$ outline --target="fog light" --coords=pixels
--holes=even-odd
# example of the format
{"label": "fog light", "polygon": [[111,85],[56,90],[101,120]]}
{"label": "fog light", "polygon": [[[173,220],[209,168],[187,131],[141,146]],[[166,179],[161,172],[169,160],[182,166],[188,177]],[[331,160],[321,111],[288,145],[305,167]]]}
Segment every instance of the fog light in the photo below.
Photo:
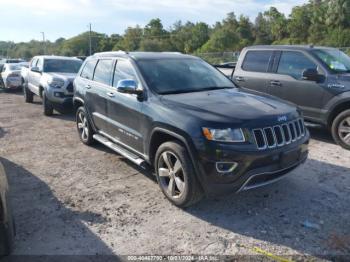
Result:
{"label": "fog light", "polygon": [[57,97],[62,97],[63,93],[59,92],[54,92],[54,96]]}
{"label": "fog light", "polygon": [[217,172],[222,173],[229,173],[234,171],[238,165],[238,163],[234,162],[217,162],[216,165]]}

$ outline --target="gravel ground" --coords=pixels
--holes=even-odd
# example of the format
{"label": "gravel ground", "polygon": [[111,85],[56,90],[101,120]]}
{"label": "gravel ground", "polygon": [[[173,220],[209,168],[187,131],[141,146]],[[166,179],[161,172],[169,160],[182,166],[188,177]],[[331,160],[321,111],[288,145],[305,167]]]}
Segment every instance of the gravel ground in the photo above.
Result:
{"label": "gravel ground", "polygon": [[306,163],[294,171],[285,179],[263,188],[213,199],[205,199],[195,206],[183,210],[173,206],[165,199],[151,174],[142,170],[101,145],[90,147],[84,145],[79,141],[75,127],[74,116],[57,114],[52,117],[43,117],[40,99],[35,98],[35,104],[25,104],[21,93],[0,93],[0,160],[8,171],[17,228],[16,244],[14,253],[18,255],[30,255],[159,254],[215,254],[234,255],[241,254],[254,255],[264,251],[277,255],[296,255],[320,257],[324,255],[350,254],[350,152],[342,149],[333,143],[329,134],[321,129],[311,129],[313,138],[310,145],[310,156]]}

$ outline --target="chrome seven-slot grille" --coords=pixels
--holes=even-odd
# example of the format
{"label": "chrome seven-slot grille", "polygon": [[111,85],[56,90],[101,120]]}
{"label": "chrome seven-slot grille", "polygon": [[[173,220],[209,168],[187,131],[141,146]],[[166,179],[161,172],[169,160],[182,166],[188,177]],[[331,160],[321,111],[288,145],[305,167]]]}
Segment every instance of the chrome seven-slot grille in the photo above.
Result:
{"label": "chrome seven-slot grille", "polygon": [[303,119],[300,118],[283,124],[270,127],[260,128],[252,130],[258,150],[263,150],[268,148],[272,148],[279,147],[289,144],[302,138],[305,134],[305,128]]}

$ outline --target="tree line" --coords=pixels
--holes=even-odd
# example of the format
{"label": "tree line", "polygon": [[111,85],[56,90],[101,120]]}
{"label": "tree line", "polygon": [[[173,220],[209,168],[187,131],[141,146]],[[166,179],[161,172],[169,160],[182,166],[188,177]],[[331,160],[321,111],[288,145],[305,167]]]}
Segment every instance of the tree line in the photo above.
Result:
{"label": "tree line", "polygon": [[[136,50],[145,51],[176,51],[185,53],[198,54],[214,52],[240,51],[244,46],[259,44],[309,44],[333,46],[339,47],[350,46],[350,0],[310,0],[306,4],[293,7],[291,14],[287,17],[276,8],[272,7],[267,11],[259,13],[254,21],[243,15],[237,17],[234,12],[228,13],[226,18],[212,25],[201,22],[196,23],[177,21],[170,28],[165,29],[160,19],[153,19],[143,28],[139,26],[128,27],[122,35],[118,34],[108,35],[96,32],[91,32],[92,52],[119,50],[132,51]],[[85,32],[69,39],[60,38],[53,42],[45,41],[46,54],[51,54],[73,56],[89,56],[89,32]],[[44,52],[44,45],[42,41],[33,40],[29,42],[16,43],[0,41],[0,56],[30,58]]]}

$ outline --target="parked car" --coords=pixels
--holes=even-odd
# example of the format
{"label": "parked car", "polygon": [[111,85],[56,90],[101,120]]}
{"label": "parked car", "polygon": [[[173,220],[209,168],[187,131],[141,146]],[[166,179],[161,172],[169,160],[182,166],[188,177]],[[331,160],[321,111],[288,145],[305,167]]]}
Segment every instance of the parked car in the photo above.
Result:
{"label": "parked car", "polygon": [[16,89],[22,86],[21,73],[21,65],[17,63],[12,63],[8,64],[5,64],[2,69],[1,74],[2,79],[4,88],[7,89]]}
{"label": "parked car", "polygon": [[165,196],[177,206],[188,206],[201,199],[203,193],[210,195],[246,190],[268,184],[279,179],[305,161],[308,151],[309,134],[304,125],[302,115],[298,109],[280,100],[248,93],[236,88],[233,82],[213,67],[197,57],[175,53],[108,52],[95,54],[85,61],[74,82],[75,89],[73,101],[76,109],[76,121],[78,133],[82,142],[88,145],[96,140],[122,155],[137,165],[154,167],[158,182]]}
{"label": "parked car", "polygon": [[335,141],[344,148],[350,149],[350,58],[338,49],[325,47],[301,46],[252,46],[244,49],[240,56],[235,70],[233,79],[239,86],[276,96],[294,103],[301,108],[307,121],[323,125],[330,130]]}
{"label": "parked car", "polygon": [[12,214],[11,206],[9,200],[9,187],[6,174],[3,166],[0,161],[0,257],[10,254],[12,250],[13,246],[15,232],[14,221]]}
{"label": "parked car", "polygon": [[28,71],[24,80],[24,89],[23,87],[25,101],[30,104],[33,100],[33,94],[37,95],[41,97],[43,101],[43,110],[45,115],[49,116],[53,114],[54,109],[60,112],[66,112],[72,108],[73,86],[73,81],[82,63],[80,59],[68,57],[54,56],[36,56],[31,60]]}
{"label": "parked car", "polygon": [[0,62],[0,64],[4,64],[17,63],[25,62],[25,60],[21,59],[1,59]]}

